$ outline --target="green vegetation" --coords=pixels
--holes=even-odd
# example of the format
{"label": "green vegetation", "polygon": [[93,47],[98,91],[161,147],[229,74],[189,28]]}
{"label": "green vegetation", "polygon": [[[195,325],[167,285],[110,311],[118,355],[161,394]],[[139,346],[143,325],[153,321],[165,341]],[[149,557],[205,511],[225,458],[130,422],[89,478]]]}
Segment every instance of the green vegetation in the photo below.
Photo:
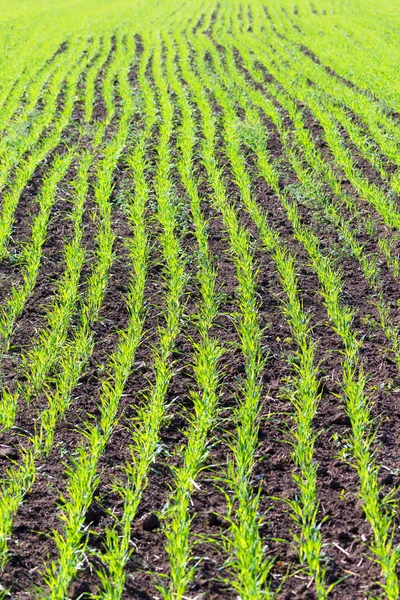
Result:
{"label": "green vegetation", "polygon": [[0,0],[0,330],[0,598],[95,599],[156,598],[160,600],[298,598],[399,598],[400,588],[398,384],[400,371],[400,146],[398,81],[400,13],[394,0],[191,0],[94,0],[18,0],[12,4]]}

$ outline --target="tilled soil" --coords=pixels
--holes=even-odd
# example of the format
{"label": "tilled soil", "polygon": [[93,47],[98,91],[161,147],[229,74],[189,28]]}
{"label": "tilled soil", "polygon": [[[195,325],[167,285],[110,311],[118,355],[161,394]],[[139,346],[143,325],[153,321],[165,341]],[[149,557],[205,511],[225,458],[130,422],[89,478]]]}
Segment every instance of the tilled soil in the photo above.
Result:
{"label": "tilled soil", "polygon": [[[325,520],[322,529],[328,563],[328,583],[346,577],[333,592],[332,597],[362,597],[369,592],[377,592],[375,581],[379,581],[379,570],[372,560],[367,546],[371,533],[358,500],[359,486],[356,471],[337,457],[341,439],[349,435],[349,423],[340,400],[341,342],[327,323],[326,312],[317,293],[319,282],[309,266],[309,260],[292,236],[293,232],[276,200],[260,183],[258,199],[296,257],[305,309],[311,313],[321,369],[322,396],[314,426],[319,433],[316,448],[319,482],[320,518]],[[293,348],[289,329],[282,315],[277,274],[271,259],[260,248],[257,254],[261,325],[265,328],[263,343],[269,356],[263,374],[263,402],[260,415],[259,447],[254,478],[254,489],[261,487],[260,510],[265,516],[260,532],[269,556],[276,557],[273,585],[278,586],[287,571],[300,567],[295,549],[288,543],[290,531],[296,531],[285,502],[296,495],[289,441],[293,407],[284,395],[285,381],[292,374],[286,360]],[[3,585],[11,587],[14,598],[32,598],[32,586],[41,582],[39,562],[58,556],[54,544],[47,536],[53,528],[58,529],[57,508],[64,479],[60,450],[66,458],[80,440],[78,430],[86,413],[97,414],[96,404],[101,376],[100,368],[115,345],[115,331],[124,325],[122,289],[128,284],[129,271],[120,260],[115,266],[98,330],[95,351],[64,422],[57,428],[53,453],[41,464],[36,483],[16,516],[10,548],[10,557],[2,576]],[[207,468],[201,475],[192,499],[193,539],[200,542],[196,547],[200,560],[190,592],[215,599],[236,597],[224,582],[228,574],[220,570],[226,559],[223,549],[209,539],[226,534],[226,502],[213,478],[223,475],[229,450],[226,445],[227,430],[232,431],[230,416],[243,369],[240,353],[233,348],[237,338],[231,319],[221,315],[215,333],[228,350],[221,363],[222,387],[219,422],[212,434],[216,442],[207,459]],[[148,529],[146,517],[162,511],[172,484],[171,465],[180,463],[178,450],[185,441],[186,418],[181,407],[191,411],[189,391],[193,383],[187,364],[191,349],[188,337],[193,334],[192,325],[178,342],[176,370],[167,398],[169,419],[159,437],[165,450],[153,467],[133,527],[132,539],[135,551],[127,566],[128,578],[124,598],[159,598],[154,585],[163,581],[156,575],[168,572],[168,559],[164,549],[165,539],[162,528]],[[386,345],[382,331],[368,332],[361,318],[375,313],[368,301],[368,292],[354,261],[341,265],[346,288],[357,310],[355,325],[364,341],[363,359],[374,395],[374,414],[382,422],[378,439],[379,463],[391,466],[381,472],[385,492],[396,487],[398,462],[395,427],[399,417],[397,395],[381,385],[397,379],[397,367],[378,350]],[[120,467],[129,457],[129,419],[133,416],[132,407],[139,399],[151,374],[150,347],[159,320],[158,309],[150,309],[146,322],[146,339],[139,351],[121,405],[122,420],[115,430],[101,464],[102,477],[99,492],[87,517],[93,547],[100,547],[105,525],[111,522],[106,510],[121,511],[121,505],[109,488],[114,476],[120,474]],[[210,248],[216,258],[219,287],[225,298],[221,312],[229,314],[235,311],[235,275],[221,221],[215,217],[210,220]],[[314,598],[313,584],[300,572],[285,583],[281,598]],[[99,582],[88,566],[84,565],[71,589],[71,598],[94,594]],[[149,303],[157,305],[161,281],[152,268],[147,286]],[[315,229],[328,248],[335,240],[335,235],[317,225]],[[34,415],[31,410],[24,409],[17,423],[27,426]],[[16,435],[2,434],[3,447],[14,446]],[[198,296],[188,296],[188,314],[194,311]],[[15,455],[4,453],[1,457],[3,469]],[[256,234],[246,216],[243,222]],[[395,288],[387,273],[388,289]]]}

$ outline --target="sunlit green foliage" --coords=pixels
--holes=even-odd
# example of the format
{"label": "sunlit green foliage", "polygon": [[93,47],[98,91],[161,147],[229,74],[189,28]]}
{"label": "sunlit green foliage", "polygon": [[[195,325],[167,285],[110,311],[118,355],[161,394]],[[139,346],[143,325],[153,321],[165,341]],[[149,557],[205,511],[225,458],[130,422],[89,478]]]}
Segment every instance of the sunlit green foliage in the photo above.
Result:
{"label": "sunlit green foliage", "polygon": [[[304,591],[321,600],[341,592],[342,581],[370,559],[374,580],[361,583],[378,585],[380,597],[399,598],[397,491],[384,492],[380,469],[397,470],[398,464],[381,464],[380,423],[374,403],[376,390],[396,392],[396,377],[381,380],[373,359],[382,356],[400,372],[399,282],[400,176],[399,84],[398,80],[400,15],[394,0],[207,0],[94,0],[17,0],[11,4],[0,0],[0,312],[0,431],[2,438],[0,497],[0,569],[5,573],[24,544],[15,525],[24,502],[29,502],[45,465],[59,465],[59,480],[42,482],[57,498],[46,540],[50,552],[37,557],[30,597],[58,600],[77,596],[72,586],[86,568],[94,582],[89,597],[108,600],[129,598],[133,567],[145,574],[146,562],[136,564],[134,535],[146,494],[161,463],[169,473],[163,481],[163,503],[155,512],[165,567],[150,574],[153,597],[168,600],[207,597],[198,580],[205,562],[215,562],[223,597],[256,600],[284,595],[287,582],[305,581]],[[324,428],[324,362],[329,351],[339,391],[333,396],[349,427],[340,435],[333,429],[325,453],[353,470],[352,499],[360,505],[368,531],[359,565],[336,571],[332,551],[351,554],[331,539],[319,478],[318,443]],[[276,495],[268,484],[268,457],[261,454],[264,427],[286,459],[286,483],[291,495]],[[197,520],[195,507],[205,482],[219,497],[218,527],[212,536]],[[103,480],[108,450],[121,430],[126,443],[106,485]],[[359,314],[352,281],[340,263],[351,264],[366,293],[360,300],[374,316]],[[79,418],[74,411],[89,370],[95,382],[91,408],[79,405]],[[94,502],[110,501],[97,531],[91,533],[87,518]],[[290,332],[290,352],[279,337],[279,352],[268,334],[276,325]],[[273,519],[283,510],[288,524],[284,539],[275,539]],[[364,343],[370,327],[384,340],[365,356]],[[165,440],[165,427],[179,416],[178,445]],[[289,407],[282,429],[275,414],[277,398]],[[278,365],[279,391],[272,397],[267,382],[274,379],[271,364]],[[0,599],[16,594],[7,577],[0,585]],[[316,340],[321,317],[332,349]],[[139,352],[146,352],[146,377],[142,377],[136,361]],[[175,382],[184,370],[186,389],[175,398]],[[275,290],[265,285],[266,264],[275,277]],[[282,561],[287,544],[293,548],[295,563]],[[124,282],[114,284],[122,262]],[[73,421],[67,446],[62,435]],[[216,229],[223,255],[214,246]],[[114,301],[118,319],[110,319]],[[130,378],[140,380],[132,392]]]}

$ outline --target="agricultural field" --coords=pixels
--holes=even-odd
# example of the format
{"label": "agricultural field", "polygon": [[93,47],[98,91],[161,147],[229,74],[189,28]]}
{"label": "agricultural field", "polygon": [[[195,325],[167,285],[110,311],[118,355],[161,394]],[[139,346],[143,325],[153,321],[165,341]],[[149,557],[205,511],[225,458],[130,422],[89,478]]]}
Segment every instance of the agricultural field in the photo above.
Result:
{"label": "agricultural field", "polygon": [[120,600],[398,599],[400,595],[400,81],[400,7],[395,0],[90,0],[0,0],[0,509],[0,600]]}

